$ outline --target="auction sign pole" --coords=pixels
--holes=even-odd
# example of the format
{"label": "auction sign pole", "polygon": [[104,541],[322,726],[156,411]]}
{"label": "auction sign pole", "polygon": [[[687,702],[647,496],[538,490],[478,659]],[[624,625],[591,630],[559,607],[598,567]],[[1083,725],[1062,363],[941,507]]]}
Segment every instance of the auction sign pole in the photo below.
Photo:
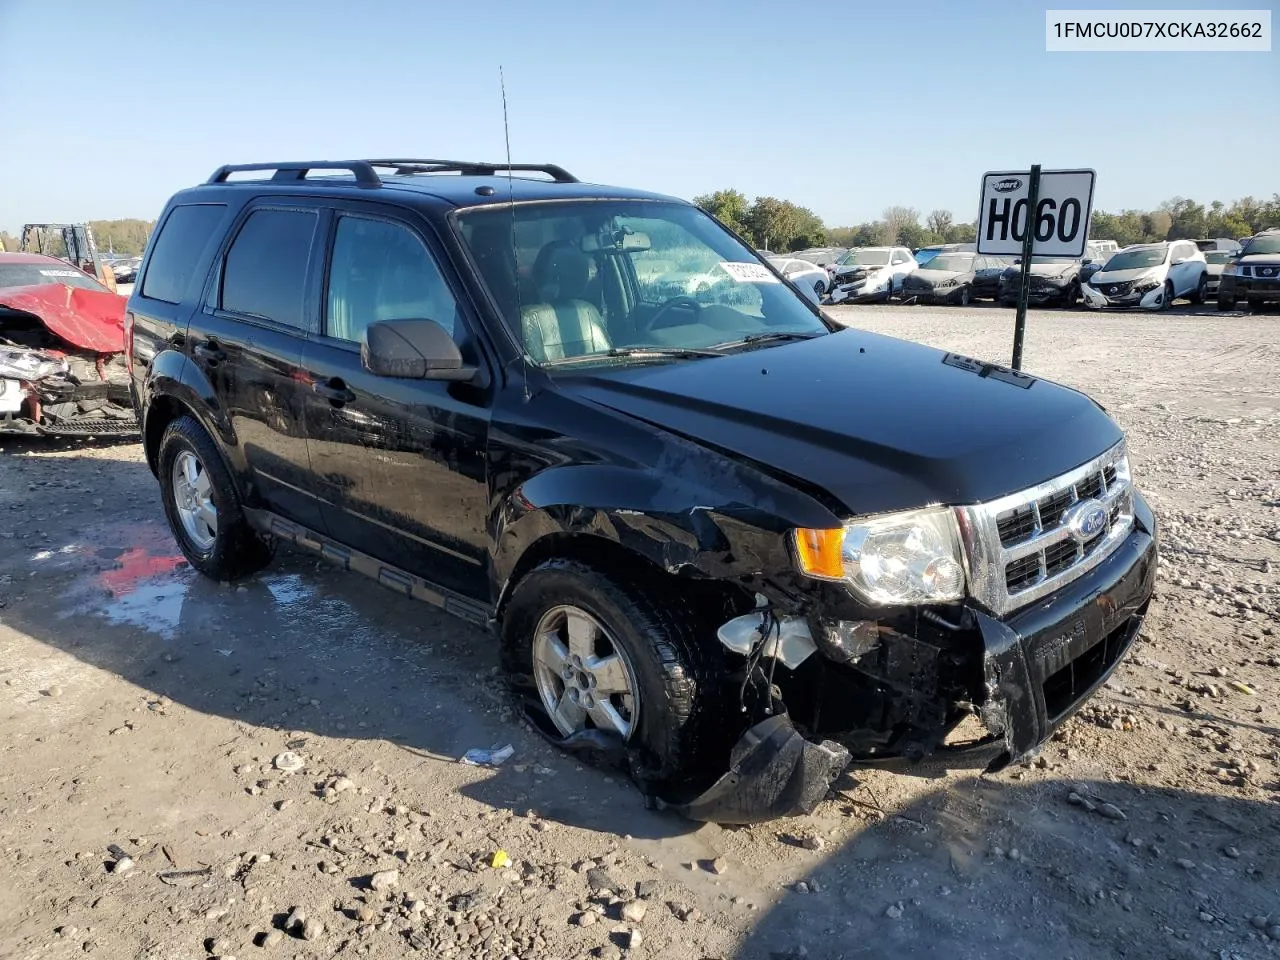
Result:
{"label": "auction sign pole", "polygon": [[1011,368],[1021,370],[1032,261],[1034,256],[1082,258],[1086,249],[1096,173],[1091,169],[1042,171],[1037,163],[1027,172],[988,172],[983,176],[977,236],[977,253],[998,256],[1021,255],[1020,277]]}

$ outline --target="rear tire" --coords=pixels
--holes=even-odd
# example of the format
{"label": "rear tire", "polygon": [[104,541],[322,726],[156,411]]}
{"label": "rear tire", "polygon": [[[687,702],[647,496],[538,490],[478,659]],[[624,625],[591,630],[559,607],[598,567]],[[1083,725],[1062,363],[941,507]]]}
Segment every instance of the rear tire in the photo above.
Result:
{"label": "rear tire", "polygon": [[[190,415],[177,418],[168,425],[161,440],[157,458],[157,469],[165,513],[179,548],[193,567],[206,576],[223,581],[240,579],[259,570],[271,560],[273,548],[250,527],[231,476],[214,441],[195,419]],[[194,482],[179,484],[175,479],[175,467],[179,475],[188,470]],[[200,509],[196,501],[203,503],[204,519],[199,519]]]}
{"label": "rear tire", "polygon": [[[676,597],[665,594],[661,600],[636,580],[607,574],[574,560],[554,559],[542,563],[517,584],[501,620],[503,665],[511,674],[531,678],[544,710],[547,702],[535,657],[538,628],[556,624],[557,611],[580,610],[602,628],[609,645],[620,652],[636,685],[628,742],[642,756],[645,780],[653,784],[675,784],[706,770],[704,760],[723,737],[725,712],[720,709],[722,665],[699,639],[697,626],[702,621]],[[604,728],[589,715],[579,718],[583,729]],[[548,716],[563,734],[567,731],[548,711]]]}
{"label": "rear tire", "polygon": [[1198,305],[1203,304],[1207,297],[1207,293],[1208,281],[1206,276],[1202,275],[1200,280],[1195,290],[1189,297],[1191,303]]}

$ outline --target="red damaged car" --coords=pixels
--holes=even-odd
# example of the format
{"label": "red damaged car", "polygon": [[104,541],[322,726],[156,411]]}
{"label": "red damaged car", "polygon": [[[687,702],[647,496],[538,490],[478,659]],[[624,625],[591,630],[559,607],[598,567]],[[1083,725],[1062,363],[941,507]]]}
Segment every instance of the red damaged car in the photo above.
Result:
{"label": "red damaged car", "polygon": [[116,435],[137,433],[138,425],[128,390],[129,377],[124,352],[124,298],[69,263],[47,256],[22,253],[0,253],[0,433],[35,435]]}

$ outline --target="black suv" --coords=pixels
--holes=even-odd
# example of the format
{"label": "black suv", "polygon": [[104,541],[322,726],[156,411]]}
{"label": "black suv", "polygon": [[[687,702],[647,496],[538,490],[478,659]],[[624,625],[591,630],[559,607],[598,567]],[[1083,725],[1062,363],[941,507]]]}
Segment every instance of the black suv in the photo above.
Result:
{"label": "black suv", "polygon": [[1219,310],[1233,310],[1239,301],[1246,301],[1251,311],[1259,311],[1266,302],[1280,302],[1280,229],[1268,229],[1244,241],[1243,247],[1223,269],[1218,287],[1217,302]]}
{"label": "black suv", "polygon": [[[415,159],[230,166],[170,200],[153,235],[128,310],[128,357],[147,451],[176,540],[194,567],[215,579],[242,578],[268,563],[274,542],[289,541],[492,630],[529,715],[553,741],[625,763],[651,799],[696,818],[740,822],[811,809],[849,759],[986,748],[992,768],[1032,753],[1110,673],[1137,637],[1153,591],[1156,521],[1133,483],[1121,429],[1082,393],[998,366],[834,324],[729,230],[689,203],[647,193],[580,183],[559,167]],[[965,719],[980,728],[963,743]]]}

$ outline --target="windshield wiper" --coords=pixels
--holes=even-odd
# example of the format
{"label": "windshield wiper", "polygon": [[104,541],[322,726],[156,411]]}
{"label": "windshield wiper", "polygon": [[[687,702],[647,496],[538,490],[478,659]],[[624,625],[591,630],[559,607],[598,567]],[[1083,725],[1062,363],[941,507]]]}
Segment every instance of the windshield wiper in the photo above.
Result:
{"label": "windshield wiper", "polygon": [[721,351],[725,349],[774,341],[778,342],[813,339],[824,334],[813,332],[776,332],[768,333],[750,334],[739,339],[717,344],[711,350]]}
{"label": "windshield wiper", "polygon": [[544,362],[542,366],[559,365],[594,360],[618,358],[653,358],[672,357],[680,358],[701,357],[713,357],[722,355],[720,351],[712,349],[652,346],[634,346],[630,347],[617,347],[604,351],[561,358]]}

